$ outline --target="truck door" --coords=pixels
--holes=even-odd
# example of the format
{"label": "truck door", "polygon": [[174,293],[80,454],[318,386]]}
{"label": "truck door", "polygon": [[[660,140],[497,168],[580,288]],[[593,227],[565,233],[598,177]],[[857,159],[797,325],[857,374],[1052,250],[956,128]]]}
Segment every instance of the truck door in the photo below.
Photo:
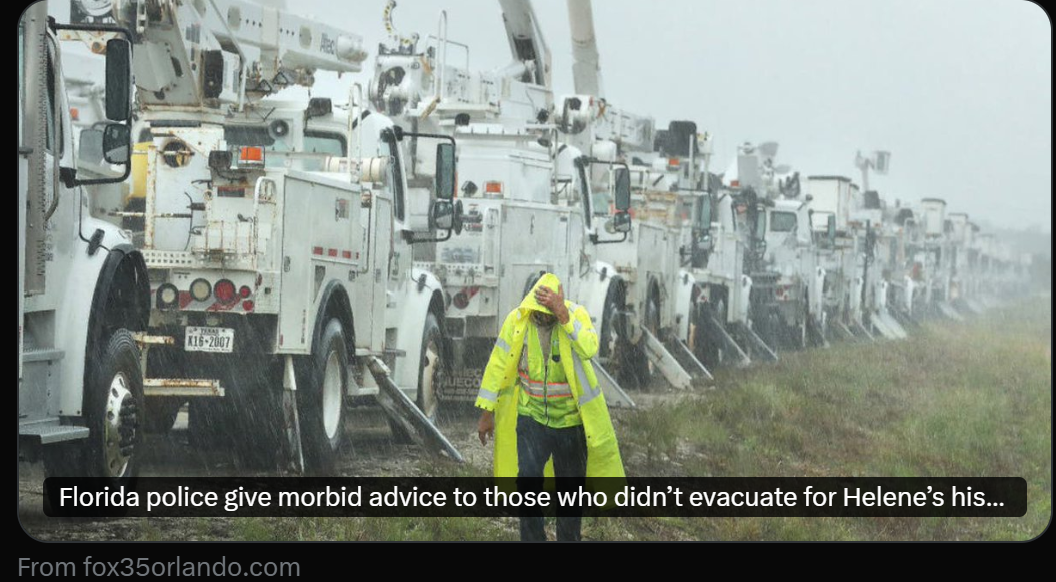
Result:
{"label": "truck door", "polygon": [[389,289],[395,289],[408,282],[413,259],[413,254],[409,239],[411,232],[407,222],[408,214],[408,207],[406,177],[404,173],[404,165],[405,157],[400,142],[392,140],[388,142],[390,160],[389,169],[390,174],[389,179],[392,195],[392,222],[393,228],[391,253],[388,267]]}

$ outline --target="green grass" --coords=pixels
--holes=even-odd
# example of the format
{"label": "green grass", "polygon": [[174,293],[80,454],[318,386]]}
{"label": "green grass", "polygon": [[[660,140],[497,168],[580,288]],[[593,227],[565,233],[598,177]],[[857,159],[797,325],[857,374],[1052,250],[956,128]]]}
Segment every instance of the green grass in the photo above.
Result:
{"label": "green grass", "polygon": [[[645,409],[613,412],[628,475],[649,476],[1022,476],[1028,483],[1028,513],[1022,518],[597,518],[584,521],[585,539],[635,540],[1026,540],[1041,534],[1051,517],[1051,307],[1047,300],[1024,309],[995,312],[963,324],[935,323],[912,332],[908,341],[837,345],[829,349],[783,355],[779,364],[719,372],[716,390],[698,390],[692,395]],[[450,518],[280,518],[234,520],[235,539],[259,540],[516,540],[516,519]],[[439,465],[428,467],[427,475],[479,474],[487,468],[446,469]]]}

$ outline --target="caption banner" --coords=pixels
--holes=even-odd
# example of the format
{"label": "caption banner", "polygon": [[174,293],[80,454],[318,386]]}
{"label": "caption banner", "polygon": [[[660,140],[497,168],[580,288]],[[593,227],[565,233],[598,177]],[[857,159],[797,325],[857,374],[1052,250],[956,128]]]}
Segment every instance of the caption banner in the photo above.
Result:
{"label": "caption banner", "polygon": [[416,517],[515,516],[527,508],[553,515],[559,508],[579,506],[586,515],[612,516],[755,517],[868,516],[887,517],[1023,517],[1027,507],[1027,486],[1024,478],[660,478],[527,480],[484,478],[157,478],[123,480],[51,478],[45,480],[44,513],[52,517],[311,516],[412,516]]}

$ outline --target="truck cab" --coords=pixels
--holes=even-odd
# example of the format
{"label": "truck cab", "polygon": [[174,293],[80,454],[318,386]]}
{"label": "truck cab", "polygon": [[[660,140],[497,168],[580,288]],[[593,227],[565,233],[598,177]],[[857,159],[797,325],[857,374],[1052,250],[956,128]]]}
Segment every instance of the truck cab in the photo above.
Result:
{"label": "truck cab", "polygon": [[[58,24],[48,17],[46,1],[27,8],[19,24],[18,113],[19,149],[19,446],[22,459],[44,458],[47,475],[119,478],[136,475],[142,440],[138,428],[142,420],[143,383],[135,334],[145,328],[149,306],[147,279],[143,259],[120,228],[91,216],[91,187],[122,182],[129,172],[131,108],[131,46],[122,30],[102,26],[94,28]],[[64,52],[85,39],[94,41],[106,64],[105,118],[97,127],[81,130],[77,140],[62,72]]]}

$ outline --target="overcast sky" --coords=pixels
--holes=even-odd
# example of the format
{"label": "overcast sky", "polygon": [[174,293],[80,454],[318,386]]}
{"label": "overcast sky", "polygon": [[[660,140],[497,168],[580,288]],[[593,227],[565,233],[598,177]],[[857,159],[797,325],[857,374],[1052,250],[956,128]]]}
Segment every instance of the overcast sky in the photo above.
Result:
{"label": "overcast sky", "polygon": [[[949,211],[967,211],[973,220],[1008,227],[1036,227],[1051,233],[1051,26],[1045,13],[1035,4],[1016,0],[594,0],[594,14],[607,100],[621,108],[654,117],[661,128],[673,119],[691,119],[715,137],[714,172],[725,169],[739,142],[779,141],[778,160],[805,174],[842,174],[861,181],[853,160],[857,150],[885,149],[892,152],[890,173],[869,180],[887,200],[915,201],[922,197],[945,197]],[[471,67],[488,70],[509,63],[510,55],[497,0],[399,0],[393,20],[400,33],[435,34],[439,9],[448,10],[450,38],[471,45]],[[384,0],[290,0],[287,6],[363,36],[370,55],[365,73],[352,76],[366,85],[378,43],[386,39],[382,23]],[[534,0],[534,5],[552,54],[556,95],[572,93],[571,48],[565,0]],[[345,101],[347,86],[323,74],[315,94],[331,94]]]}
{"label": "overcast sky", "polygon": [[[890,174],[869,180],[890,201],[942,196],[952,211],[967,211],[972,219],[1009,227],[1036,226],[1051,233],[1051,25],[1037,5],[1022,0],[663,0],[595,0],[594,12],[606,97],[615,105],[656,118],[659,128],[672,119],[690,119],[715,136],[714,171],[723,171],[740,142],[779,141],[778,159],[806,174],[837,173],[861,180],[853,161],[857,150],[885,149],[892,152]],[[400,0],[393,21],[400,33],[435,33],[439,8],[448,10],[450,38],[471,45],[471,67],[489,69],[508,63],[510,56],[498,2],[483,0]],[[300,0],[289,4],[363,36],[372,55],[385,36],[382,24],[383,1]],[[571,48],[565,0],[535,0],[534,6],[552,53],[556,94],[572,93]]]}

